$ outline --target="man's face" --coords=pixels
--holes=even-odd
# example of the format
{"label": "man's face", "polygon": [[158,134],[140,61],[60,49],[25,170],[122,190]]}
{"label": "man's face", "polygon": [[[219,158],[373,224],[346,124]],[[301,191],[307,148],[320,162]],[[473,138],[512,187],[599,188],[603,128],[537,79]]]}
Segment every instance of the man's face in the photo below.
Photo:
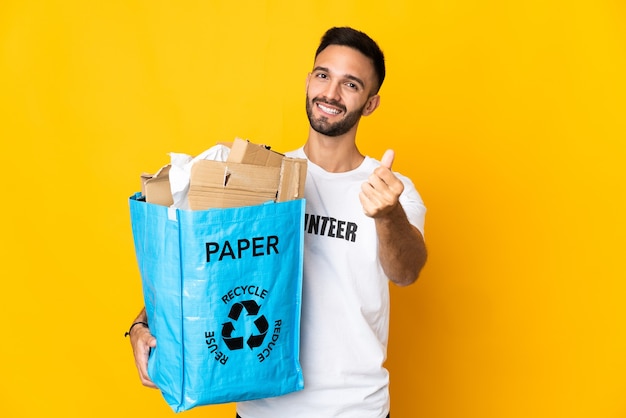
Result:
{"label": "man's face", "polygon": [[371,114],[378,104],[378,96],[370,96],[375,90],[376,77],[371,60],[353,48],[335,45],[331,45],[324,49],[318,56],[315,61],[313,70],[307,79],[306,109],[311,127],[319,133],[329,136],[340,136],[356,128],[361,116]]}

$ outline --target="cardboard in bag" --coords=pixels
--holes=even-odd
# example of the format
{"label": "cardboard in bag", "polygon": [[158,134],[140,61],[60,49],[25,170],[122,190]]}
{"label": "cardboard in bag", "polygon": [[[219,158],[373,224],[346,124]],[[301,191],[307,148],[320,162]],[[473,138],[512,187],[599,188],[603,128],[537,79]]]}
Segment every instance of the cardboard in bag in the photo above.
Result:
{"label": "cardboard in bag", "polygon": [[173,200],[170,187],[169,176],[171,165],[166,165],[153,175],[145,173],[141,175],[142,185],[142,195],[145,196],[147,202],[165,206],[169,206],[173,204]]}
{"label": "cardboard in bag", "polygon": [[[188,200],[190,209],[198,210],[258,205],[270,201],[282,202],[302,198],[304,194],[304,185],[306,177],[307,163],[306,159],[290,158],[272,150],[268,147],[237,138],[232,144],[228,144],[231,149],[226,162],[207,160],[197,160],[191,168]],[[169,166],[165,166],[154,175],[142,175],[142,190],[147,202],[168,206],[173,203],[169,181]]]}
{"label": "cardboard in bag", "polygon": [[275,199],[279,185],[280,167],[269,167],[257,165],[201,160],[192,165],[188,197],[190,209],[197,210],[212,208],[221,208],[256,205]]}
{"label": "cardboard in bag", "polygon": [[276,201],[281,202],[298,199],[304,197],[304,188],[307,170],[307,159],[284,157],[281,164],[278,189]]}
{"label": "cardboard in bag", "polygon": [[226,161],[229,162],[274,167],[280,167],[284,156],[282,154],[272,151],[269,147],[262,145],[255,144],[237,137],[230,147],[231,151]]}

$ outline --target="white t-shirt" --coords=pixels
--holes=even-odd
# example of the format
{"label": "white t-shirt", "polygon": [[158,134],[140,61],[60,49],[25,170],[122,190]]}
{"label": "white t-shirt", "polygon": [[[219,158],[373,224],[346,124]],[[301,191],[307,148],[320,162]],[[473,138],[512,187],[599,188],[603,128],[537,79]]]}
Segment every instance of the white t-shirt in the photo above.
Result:
{"label": "white t-shirt", "polygon": [[[382,366],[386,358],[389,324],[389,295],[388,280],[379,262],[374,220],[365,215],[358,197],[362,184],[381,163],[367,156],[356,170],[342,173],[330,173],[309,161],[305,189],[306,200],[303,291],[301,327],[301,358],[305,389],[279,397],[238,403],[238,412],[242,418],[330,418],[338,417],[369,418],[383,418],[389,413],[388,371]],[[425,209],[422,199],[409,179],[396,173],[406,187],[400,200],[410,222],[423,232]],[[287,155],[292,157],[307,158],[301,148]]]}

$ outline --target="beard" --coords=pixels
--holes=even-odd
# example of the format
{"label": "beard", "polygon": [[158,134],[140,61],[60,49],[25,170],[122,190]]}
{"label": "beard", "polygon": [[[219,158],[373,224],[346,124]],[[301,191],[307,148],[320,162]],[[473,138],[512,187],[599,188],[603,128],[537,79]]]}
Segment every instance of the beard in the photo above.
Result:
{"label": "beard", "polygon": [[[319,133],[331,137],[341,136],[351,130],[359,121],[365,105],[360,109],[346,113],[347,109],[342,105],[334,101],[321,98],[310,100],[308,94],[306,96],[306,110],[310,125],[312,129]],[[321,116],[315,120],[312,110],[315,103],[323,103],[337,107],[341,109],[345,113],[345,117],[341,120],[334,123],[330,123],[327,117]]]}

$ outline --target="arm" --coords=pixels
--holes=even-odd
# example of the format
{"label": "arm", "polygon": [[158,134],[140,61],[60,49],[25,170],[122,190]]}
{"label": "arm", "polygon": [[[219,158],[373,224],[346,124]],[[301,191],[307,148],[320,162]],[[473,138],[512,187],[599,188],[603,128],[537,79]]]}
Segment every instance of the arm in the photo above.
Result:
{"label": "arm", "polygon": [[407,216],[399,202],[399,198],[404,189],[404,184],[390,171],[394,156],[393,151],[387,151],[383,157],[381,166],[377,168],[363,185],[360,198],[365,214],[375,220],[376,229],[379,241],[379,255],[384,272],[393,283],[402,286],[409,285],[416,281],[427,259],[427,253],[423,237],[419,230],[409,223]]}
{"label": "arm", "polygon": [[377,232],[379,240],[379,254],[384,272],[389,277],[391,281],[400,286],[408,286],[416,281],[427,259],[427,252],[422,235],[418,229],[409,223],[402,207],[398,204],[394,210],[387,215],[375,219]]}
{"label": "arm", "polygon": [[[156,388],[156,386],[150,379],[148,375],[147,368],[148,360],[150,349],[156,347],[156,339],[150,332],[149,328],[141,325],[137,325],[132,328],[129,334],[135,362],[140,378],[142,384],[151,388]],[[133,322],[147,322],[147,316],[144,307]]]}

